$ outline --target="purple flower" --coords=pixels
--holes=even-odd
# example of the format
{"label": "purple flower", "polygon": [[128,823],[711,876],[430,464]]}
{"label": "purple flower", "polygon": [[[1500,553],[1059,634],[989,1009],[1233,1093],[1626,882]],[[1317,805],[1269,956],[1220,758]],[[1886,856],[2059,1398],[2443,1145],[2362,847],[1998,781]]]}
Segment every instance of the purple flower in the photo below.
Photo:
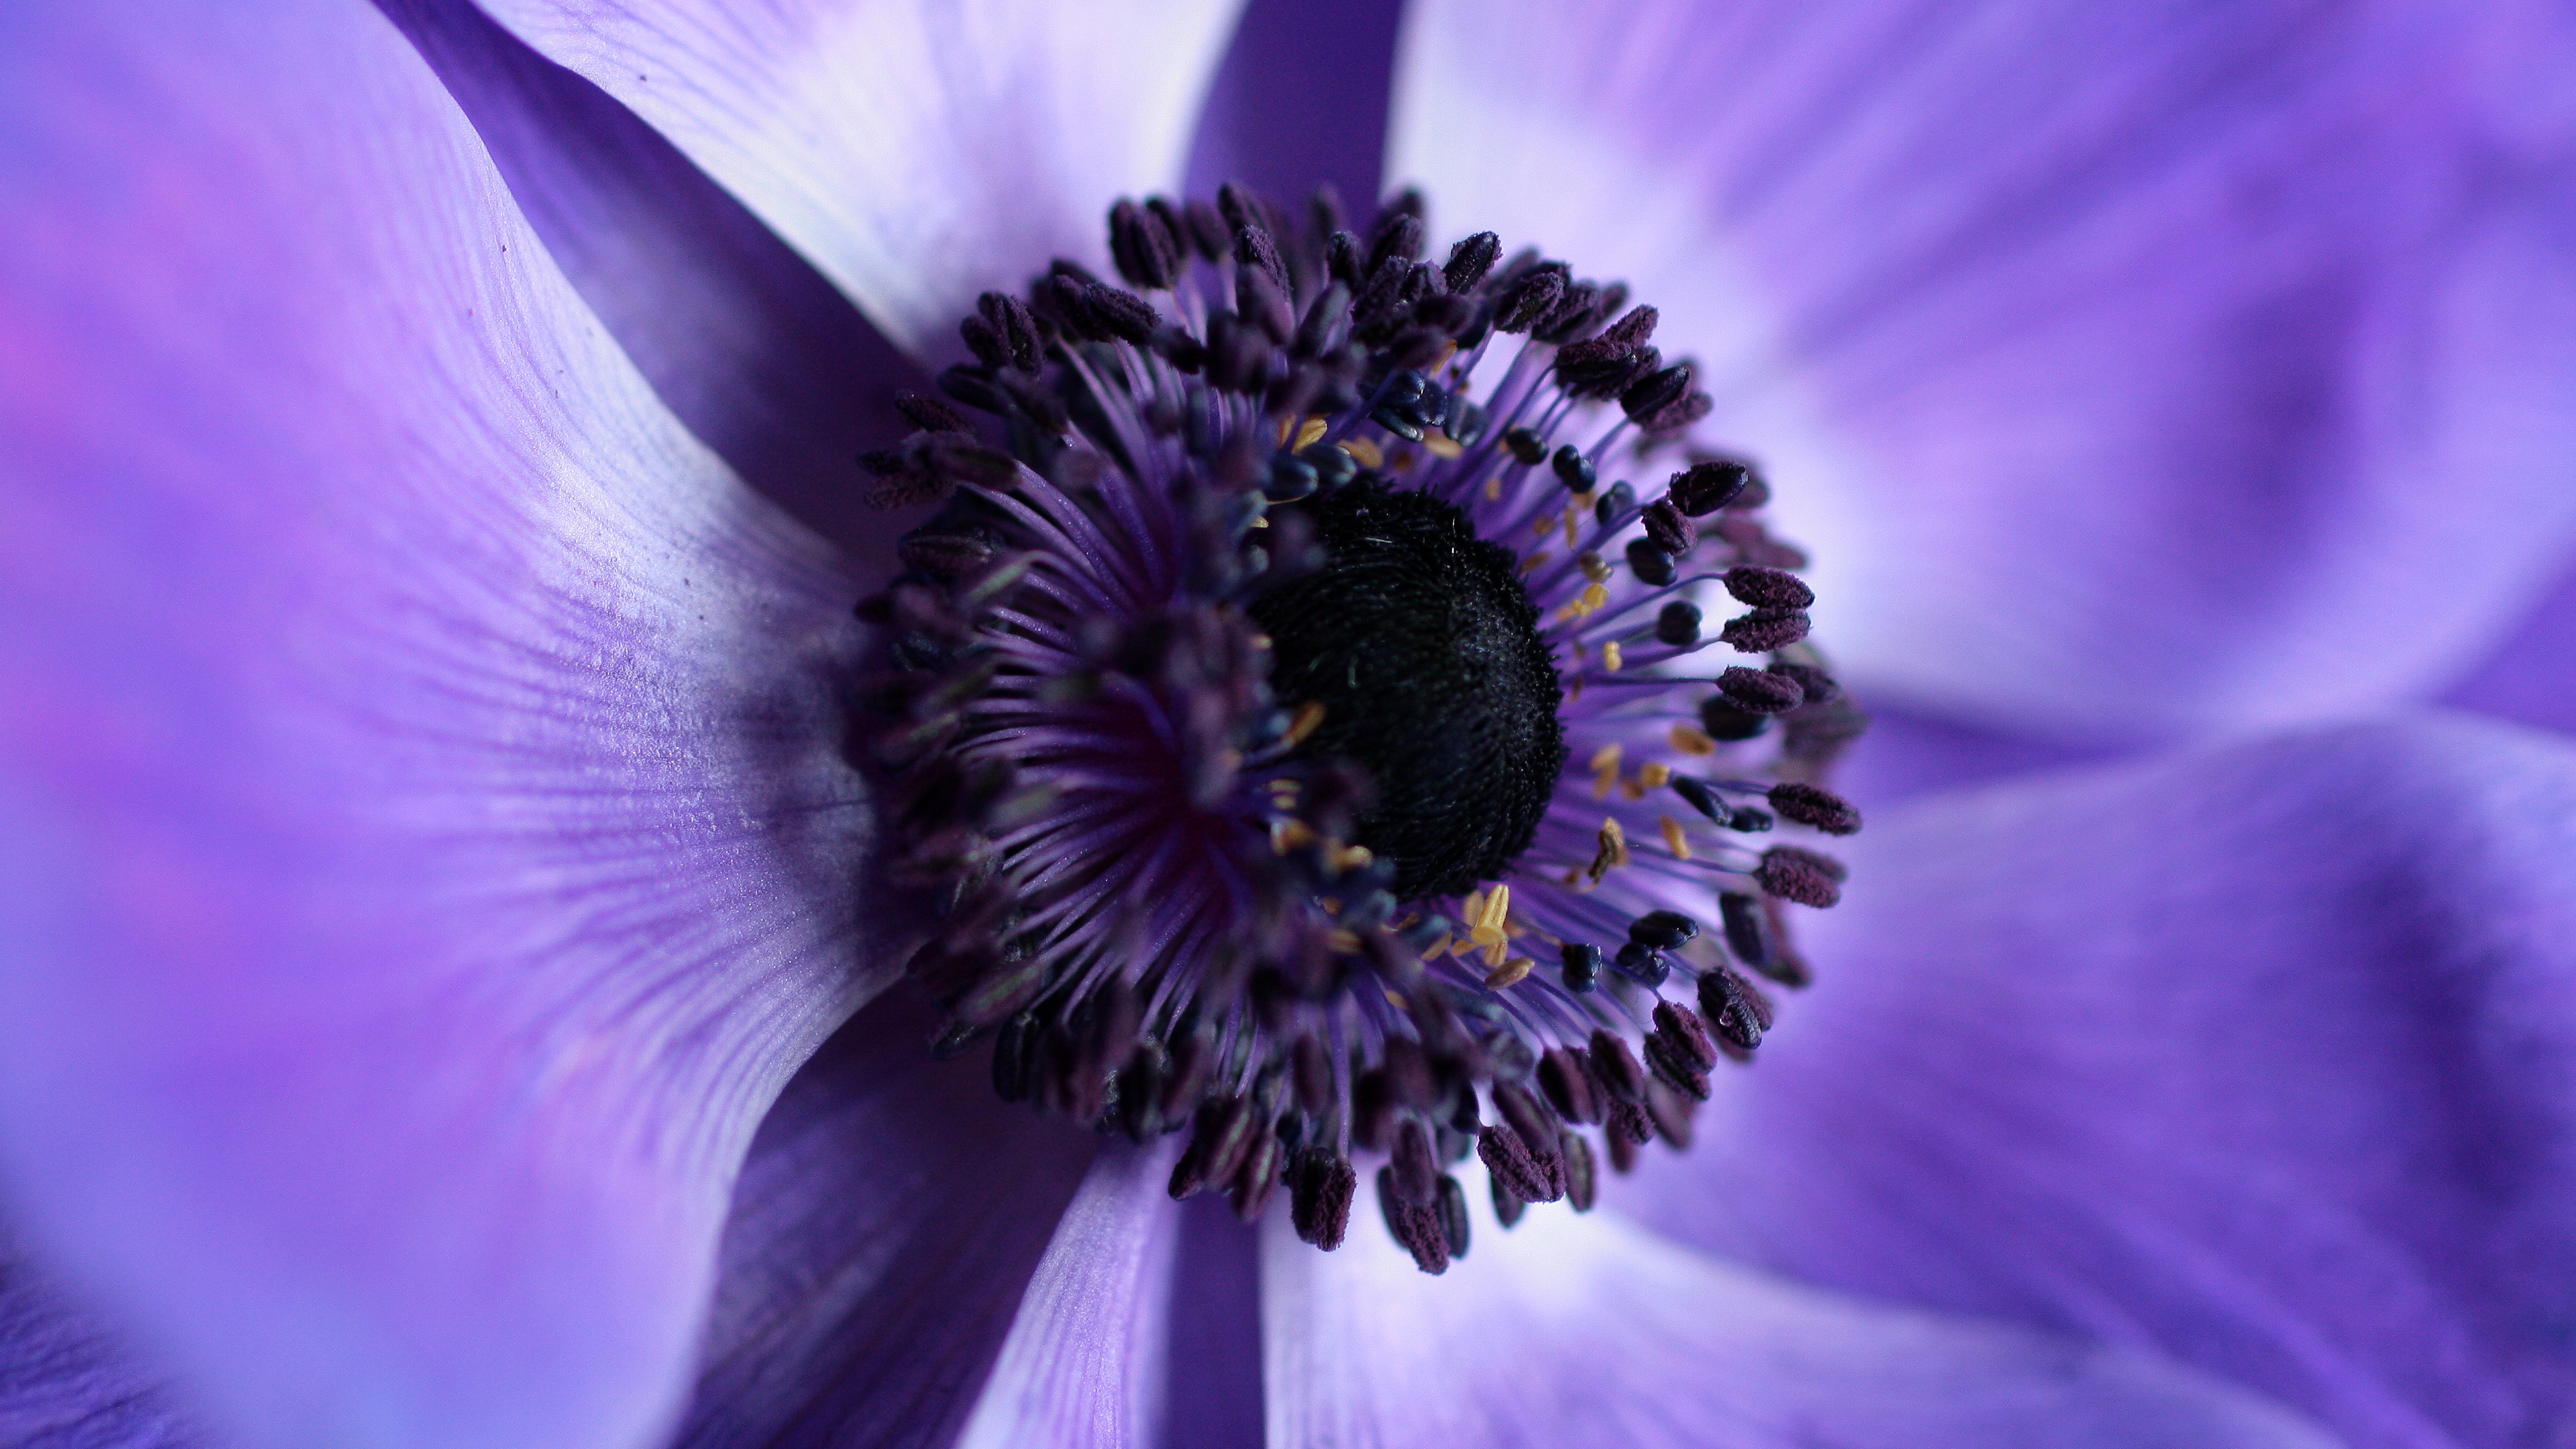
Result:
{"label": "purple flower", "polygon": [[[1652,1156],[1585,1217],[1542,1206],[1435,1281],[1380,1232],[1315,1253],[1276,1206],[1257,1232],[1164,1196],[1168,1160],[993,1101],[980,1067],[927,1059],[932,1016],[891,991],[923,921],[872,873],[885,820],[843,758],[844,696],[871,644],[848,610],[893,568],[843,460],[902,434],[875,410],[907,372],[876,336],[941,363],[953,318],[1062,253],[1105,269],[1100,213],[1181,179],[1192,111],[1232,32],[1223,8],[1218,8],[490,7],[203,7],[13,14],[0,55],[5,464],[0,710],[0,1439],[25,1442],[547,1446],[793,1442],[2553,1443],[2574,1414],[2576,758],[2562,735],[2423,710],[2541,598],[2576,535],[2567,20],[2536,4],[1634,10],[1415,3],[1396,54],[1388,154],[1458,236],[1487,226],[1636,285],[1715,402],[1707,430],[1761,452],[1789,535],[1817,547],[1817,631],[1883,721],[1849,792],[1872,811],[1845,902],[1801,939],[1821,973],[1750,1071],[1721,1079],[1690,1154]],[[1259,9],[1226,64],[1207,141],[1249,171],[1374,105],[1369,23],[1300,26]],[[2459,696],[2566,726],[2564,595]]]}

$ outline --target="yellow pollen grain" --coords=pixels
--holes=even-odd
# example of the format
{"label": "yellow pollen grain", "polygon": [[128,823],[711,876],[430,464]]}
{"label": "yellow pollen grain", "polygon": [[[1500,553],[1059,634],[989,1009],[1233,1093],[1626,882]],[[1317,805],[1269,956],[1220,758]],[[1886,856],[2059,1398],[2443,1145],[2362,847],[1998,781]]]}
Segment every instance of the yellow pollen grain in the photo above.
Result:
{"label": "yellow pollen grain", "polygon": [[1366,867],[1373,859],[1373,853],[1363,845],[1333,845],[1327,852],[1327,858],[1337,871],[1346,871]]}
{"label": "yellow pollen grain", "polygon": [[1606,798],[1619,773],[1622,747],[1614,743],[1604,746],[1594,754],[1587,765],[1593,776],[1595,800]]}
{"label": "yellow pollen grain", "polygon": [[1345,928],[1337,927],[1327,932],[1327,942],[1331,949],[1340,954],[1356,954],[1362,949],[1360,939],[1357,934]]}
{"label": "yellow pollen grain", "polygon": [[1603,666],[1606,672],[1616,673],[1622,668],[1622,655],[1620,642],[1614,640],[1606,643],[1603,647]]}
{"label": "yellow pollen grain", "polygon": [[1556,520],[1546,515],[1540,515],[1534,522],[1534,534],[1539,537],[1544,537],[1554,529]]}
{"label": "yellow pollen grain", "polygon": [[1668,850],[1678,859],[1686,861],[1692,858],[1681,824],[1672,816],[1664,815],[1659,818],[1659,827]]}
{"label": "yellow pollen grain", "polygon": [[1433,959],[1449,953],[1453,945],[1452,935],[1444,934],[1430,947],[1422,953],[1425,959]]}
{"label": "yellow pollen grain", "polygon": [[1290,819],[1276,822],[1272,825],[1271,832],[1274,853],[1285,854],[1312,842],[1316,837],[1312,829],[1299,820]]}
{"label": "yellow pollen grain", "polygon": [[1301,450],[1319,441],[1327,429],[1327,420],[1321,416],[1311,416],[1299,425],[1295,438],[1294,447]]}
{"label": "yellow pollen grain", "polygon": [[1499,476],[1487,480],[1484,486],[1484,496],[1489,501],[1495,501],[1499,499],[1501,491],[1501,480]]}
{"label": "yellow pollen grain", "polygon": [[1507,917],[1510,901],[1510,887],[1506,884],[1498,883],[1486,900],[1484,910],[1479,919],[1479,924],[1499,929]]}
{"label": "yellow pollen grain", "polygon": [[1519,572],[1524,576],[1535,573],[1548,562],[1550,555],[1548,551],[1541,549],[1525,557],[1519,565]]}
{"label": "yellow pollen grain", "polygon": [[1383,996],[1393,1008],[1399,1011],[1409,1010],[1406,999],[1402,995],[1391,989],[1382,989]]}
{"label": "yellow pollen grain", "polygon": [[1628,864],[1630,858],[1623,831],[1616,818],[1606,818],[1597,836],[1598,849],[1587,873],[1596,885],[1609,870]]}
{"label": "yellow pollen grain", "polygon": [[1286,736],[1287,742],[1293,747],[1301,744],[1318,728],[1325,718],[1326,707],[1321,701],[1309,701],[1300,705],[1293,718]]}
{"label": "yellow pollen grain", "polygon": [[1488,989],[1501,990],[1517,984],[1530,975],[1536,962],[1530,957],[1511,957],[1487,975],[1483,983]]}
{"label": "yellow pollen grain", "polygon": [[1507,952],[1507,943],[1500,938],[1484,946],[1482,954],[1484,962],[1489,971],[1498,969]]}
{"label": "yellow pollen grain", "polygon": [[1715,741],[1701,731],[1689,725],[1674,725],[1668,740],[1674,749],[1686,755],[1703,756],[1714,754],[1717,748]]}
{"label": "yellow pollen grain", "polygon": [[1443,460],[1452,460],[1463,455],[1464,450],[1462,446],[1442,432],[1433,432],[1426,435],[1421,445],[1424,450]]}
{"label": "yellow pollen grain", "polygon": [[1435,371],[1449,362],[1459,351],[1458,343],[1453,339],[1445,343],[1442,350],[1437,359],[1428,370]]}
{"label": "yellow pollen grain", "polygon": [[1645,793],[1644,787],[1633,778],[1622,782],[1620,787],[1623,798],[1632,801],[1642,800]]}
{"label": "yellow pollen grain", "polygon": [[1563,527],[1566,544],[1569,549],[1575,547],[1579,540],[1579,517],[1591,507],[1591,494],[1578,494],[1573,503],[1568,506],[1563,515]]}
{"label": "yellow pollen grain", "polygon": [[1350,438],[1337,445],[1362,467],[1375,469],[1383,465],[1384,458],[1383,453],[1375,443],[1363,438]]}
{"label": "yellow pollen grain", "polygon": [[1471,927],[1481,922],[1482,916],[1484,893],[1478,890],[1471,890],[1463,899],[1461,905],[1463,919]]}
{"label": "yellow pollen grain", "polygon": [[1586,551],[1578,556],[1578,564],[1588,580],[1595,586],[1605,586],[1611,575],[1610,567],[1600,554],[1594,551]]}
{"label": "yellow pollen grain", "polygon": [[1637,776],[1637,781],[1642,788],[1649,790],[1664,787],[1671,780],[1671,769],[1661,762],[1650,762],[1640,767]]}

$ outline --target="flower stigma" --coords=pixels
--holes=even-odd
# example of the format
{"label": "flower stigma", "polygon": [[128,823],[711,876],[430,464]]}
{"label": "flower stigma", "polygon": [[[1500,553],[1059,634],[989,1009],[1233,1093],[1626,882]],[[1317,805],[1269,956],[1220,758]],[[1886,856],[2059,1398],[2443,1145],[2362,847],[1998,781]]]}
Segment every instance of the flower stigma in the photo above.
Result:
{"label": "flower stigma", "polygon": [[[1119,201],[1108,220],[1120,287],[1062,260],[1020,295],[986,292],[960,330],[975,359],[898,402],[919,431],[860,459],[881,506],[943,505],[900,544],[905,574],[858,609],[890,642],[865,694],[897,883],[936,891],[941,917],[907,969],[946,1015],[932,1050],[950,1056],[988,1043],[998,1094],[1141,1143],[1185,1132],[1170,1192],[1222,1191],[1248,1221],[1284,1186],[1298,1235],[1328,1251],[1342,1242],[1367,1160],[1384,1224],[1427,1273],[1468,1252],[1470,1218],[1455,1166],[1476,1155],[1506,1227],[1535,1202],[1594,1203],[1601,1159],[1623,1173],[1654,1138],[1682,1149],[1721,1058],[1748,1063],[1775,1016],[1770,989],[1806,983],[1783,905],[1832,906],[1844,869],[1783,828],[1849,835],[1860,816],[1820,781],[1864,722],[1809,645],[1805,557],[1761,522],[1770,487],[1750,463],[1689,441],[1712,400],[1654,346],[1655,309],[1486,231],[1427,261],[1422,199],[1404,192],[1360,235],[1326,192],[1293,216],[1235,185],[1208,202]],[[1741,610],[1708,630],[1702,602]]]}

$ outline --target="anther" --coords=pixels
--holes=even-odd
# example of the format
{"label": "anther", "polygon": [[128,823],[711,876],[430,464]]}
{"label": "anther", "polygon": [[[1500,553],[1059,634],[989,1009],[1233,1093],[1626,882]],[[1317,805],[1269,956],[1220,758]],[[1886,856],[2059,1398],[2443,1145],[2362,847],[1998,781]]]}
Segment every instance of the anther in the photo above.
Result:
{"label": "anther", "polygon": [[1656,951],[1676,950],[1697,936],[1698,926],[1691,918],[1674,911],[1657,909],[1631,920],[1628,931],[1630,941]]}
{"label": "anther", "polygon": [[1289,1166],[1292,1223],[1302,1240],[1330,1252],[1343,1242],[1356,1187],[1356,1171],[1348,1159],[1325,1147],[1311,1145],[1298,1149]]}
{"label": "anther", "polygon": [[1662,643],[1676,647],[1687,647],[1698,642],[1702,617],[1701,609],[1687,600],[1675,600],[1665,604],[1658,613],[1654,636]]}
{"label": "anther", "polygon": [[1721,698],[1734,709],[1755,714],[1778,714],[1796,708],[1803,700],[1803,692],[1796,680],[1787,676],[1741,666],[1731,666],[1720,674],[1718,681]]}
{"label": "anther", "polygon": [[1604,1109],[1604,1099],[1595,1086],[1580,1048],[1554,1047],[1543,1054],[1536,1072],[1537,1079],[1550,1104],[1567,1121],[1578,1124],[1598,1124]]}
{"label": "anther", "polygon": [[1693,370],[1686,364],[1677,364],[1654,372],[1630,384],[1619,396],[1622,409],[1632,419],[1642,420],[1653,416],[1681,399],[1691,386]]}
{"label": "anther", "polygon": [[1838,902],[1843,868],[1829,857],[1795,847],[1779,846],[1766,851],[1753,875],[1755,882],[1771,895],[1815,908],[1829,908]]}
{"label": "anther", "polygon": [[1516,461],[1525,466],[1533,466],[1547,459],[1548,451],[1544,438],[1534,430],[1525,426],[1514,426],[1506,431],[1503,437],[1503,444]]}
{"label": "anther", "polygon": [[1749,566],[1732,567],[1723,575],[1722,582],[1728,593],[1741,602],[1759,609],[1806,609],[1814,603],[1814,594],[1809,586],[1792,574],[1779,570]]}
{"label": "anther", "polygon": [[1589,493],[1595,485],[1596,476],[1594,466],[1581,450],[1570,444],[1559,447],[1552,456],[1551,467],[1558,479],[1571,491],[1578,493]]}
{"label": "anther", "polygon": [[1451,293],[1465,293],[1481,282],[1501,255],[1500,239],[1496,233],[1488,231],[1474,234],[1454,246],[1443,268],[1444,279]]}
{"label": "anther", "polygon": [[1438,1213],[1449,1254],[1452,1259],[1463,1259],[1469,1252],[1471,1226],[1463,1187],[1454,1176],[1444,1174],[1440,1179],[1438,1191]]}
{"label": "anther", "polygon": [[1174,239],[1156,218],[1130,200],[1123,199],[1114,204],[1109,215],[1110,246],[1118,274],[1131,285],[1156,290],[1169,289],[1177,278],[1178,257]]}
{"label": "anther", "polygon": [[1621,947],[1614,958],[1615,965],[1625,974],[1649,988],[1659,987],[1670,975],[1670,964],[1660,952],[1631,940]]}
{"label": "anther", "polygon": [[1645,1080],[1644,1070],[1623,1038],[1603,1028],[1596,1028],[1589,1041],[1587,1064],[1613,1103],[1637,1103],[1643,1100]]}
{"label": "anther", "polygon": [[1659,587],[1672,584],[1679,575],[1673,555],[1659,547],[1649,538],[1638,538],[1630,541],[1626,548],[1626,555],[1631,571],[1644,583]]}
{"label": "anther", "polygon": [[1636,507],[1634,488],[1626,481],[1618,481],[1597,497],[1594,507],[1596,523],[1605,528],[1613,526]]}
{"label": "anther", "polygon": [[1769,1023],[1769,1013],[1749,984],[1725,968],[1721,967],[1703,973],[1697,987],[1701,1010],[1722,1040],[1747,1054],[1757,1048]]}
{"label": "anther", "polygon": [[1792,781],[1774,785],[1767,794],[1770,805],[1780,816],[1818,829],[1829,835],[1847,836],[1861,829],[1861,818],[1858,810],[1837,795],[1808,783]]}
{"label": "anther", "polygon": [[1768,671],[1796,680],[1801,688],[1805,703],[1812,705],[1830,704],[1841,697],[1840,686],[1826,671],[1813,665],[1794,662],[1775,662],[1767,666]]}
{"label": "anther", "polygon": [[1747,965],[1759,970],[1770,960],[1770,948],[1758,898],[1746,892],[1727,891],[1720,894],[1720,910],[1724,936],[1731,952]]}
{"label": "anther", "polygon": [[1667,499],[1658,501],[1645,509],[1642,520],[1648,537],[1659,550],[1676,557],[1689,553],[1697,542],[1697,531],[1688,518]]}
{"label": "anther", "polygon": [[1750,471],[1744,464],[1731,460],[1717,460],[1697,464],[1673,475],[1668,486],[1668,496],[1681,511],[1694,518],[1705,516],[1725,507],[1743,493],[1750,479]]}
{"label": "anther", "polygon": [[1421,1271],[1435,1275],[1444,1273],[1450,1259],[1448,1235],[1437,1206],[1416,1202],[1394,1188],[1392,1166],[1379,1168],[1376,1184],[1382,1213],[1388,1232],[1410,1253]]}
{"label": "anther", "polygon": [[1585,943],[1569,942],[1563,948],[1561,957],[1564,984],[1567,990],[1578,994],[1590,992],[1598,986],[1603,956],[1600,946]]}
{"label": "anther", "polygon": [[1742,653],[1766,653],[1805,639],[1810,629],[1810,616],[1801,610],[1791,609],[1758,608],[1729,621],[1721,631],[1721,639]]}

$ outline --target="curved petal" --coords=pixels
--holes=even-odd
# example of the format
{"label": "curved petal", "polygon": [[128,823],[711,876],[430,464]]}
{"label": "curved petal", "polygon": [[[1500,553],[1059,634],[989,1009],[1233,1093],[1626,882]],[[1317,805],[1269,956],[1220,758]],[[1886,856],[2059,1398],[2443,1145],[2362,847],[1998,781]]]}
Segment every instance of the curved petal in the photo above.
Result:
{"label": "curved petal", "polygon": [[2433,718],[2308,734],[1927,802],[1859,836],[1845,907],[1817,918],[1808,945],[1822,976],[1710,1115],[1706,1141],[1629,1184],[1624,1202],[1677,1236],[1830,1286],[2157,1348],[2253,1385],[2368,1447],[2542,1443],[2576,1412],[2576,886],[2576,745],[2465,718]]}
{"label": "curved petal", "polygon": [[1020,1303],[1099,1147],[1093,1134],[997,1100],[979,1057],[935,1063],[924,1046],[938,1022],[898,992],[879,1000],[845,1027],[794,1079],[762,1125],[733,1196],[701,1377],[677,1445],[692,1449],[849,1442],[856,1435],[872,1446],[951,1445],[1000,1354]]}
{"label": "curved petal", "polygon": [[1589,1442],[1680,1449],[1705,1445],[1954,1449],[1954,1445],[2326,1449],[2323,1434],[2256,1396],[2144,1355],[1978,1322],[1870,1306],[1691,1253],[1602,1210],[1586,1217],[1543,1207],[1506,1233],[1478,1208],[1472,1253],[1436,1280],[1421,1274],[1376,1221],[1356,1222],[1343,1248],[1328,1257],[1297,1241],[1277,1214],[1266,1224],[1262,1270],[1273,1449],[1547,1446]]}
{"label": "curved petal", "polygon": [[2553,587],[2494,650],[2443,695],[2446,705],[2576,735],[2576,673],[2570,670],[2569,661],[2576,658],[2576,560],[2572,560]]}
{"label": "curved petal", "polygon": [[589,81],[540,57],[465,0],[383,0],[381,7],[413,39],[475,126],[528,221],[584,300],[669,408],[744,481],[853,554],[853,568],[894,572],[893,529],[864,500],[853,458],[912,430],[891,405],[897,388],[928,385],[918,366],[884,339],[831,284],[657,132]]}
{"label": "curved petal", "polygon": [[483,0],[486,9],[540,52],[587,77],[635,110],[816,263],[897,343],[927,358],[963,353],[953,328],[981,290],[1013,286],[1057,255],[1106,269],[1105,212],[1116,196],[1172,187],[1180,180],[1195,116],[1240,7],[1240,0],[1129,0],[1076,6],[1016,0],[773,0],[753,5],[693,0]]}
{"label": "curved petal", "polygon": [[1194,135],[1187,171],[1190,194],[1211,197],[1227,181],[1242,181],[1278,201],[1300,200],[1321,184],[1330,184],[1353,213],[1364,221],[1379,194],[1392,64],[1401,7],[1382,0],[1247,0],[1208,92]]}
{"label": "curved petal", "polygon": [[0,1228],[0,1442],[32,1449],[195,1449],[208,1441],[177,1407],[160,1376],[136,1356],[111,1327],[84,1311],[42,1276],[34,1263],[12,1250],[6,1228]]}
{"label": "curved petal", "polygon": [[2576,536],[2564,460],[2576,443],[2575,113],[2557,79],[2576,63],[2576,27],[2564,6],[2275,1],[2102,7],[2035,0],[1999,6],[1927,0],[1867,12],[1663,0],[1604,27],[1580,5],[1423,0],[1411,9],[1399,62],[1389,176],[1426,182],[1452,227],[1506,227],[1661,306],[1668,352],[1696,350],[1719,406],[1709,432],[1769,460],[1789,525],[1818,548],[1821,633],[1879,694],[2027,729],[2129,738],[2327,716],[2432,690],[2508,624]]}
{"label": "curved petal", "polygon": [[856,939],[868,798],[838,753],[837,685],[855,628],[827,549],[742,490],[662,409],[545,258],[464,119],[405,40],[373,9],[319,0],[252,13],[169,0],[108,10],[18,7],[0,25],[0,187],[24,204],[0,269],[0,466],[11,524],[0,535],[0,820],[0,1177],[34,1249],[127,1322],[251,1445],[623,1447],[652,1437],[679,1406],[730,1181],[761,1111],[796,1066],[893,964]]}

